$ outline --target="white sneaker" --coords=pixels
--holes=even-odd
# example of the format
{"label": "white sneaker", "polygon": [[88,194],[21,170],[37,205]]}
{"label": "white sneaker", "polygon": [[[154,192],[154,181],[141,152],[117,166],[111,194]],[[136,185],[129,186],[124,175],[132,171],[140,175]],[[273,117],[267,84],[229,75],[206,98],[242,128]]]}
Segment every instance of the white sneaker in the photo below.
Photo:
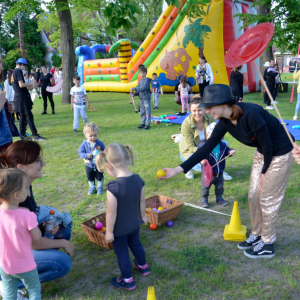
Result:
{"label": "white sneaker", "polygon": [[228,180],[227,181],[234,179],[232,177],[225,172],[223,172],[223,176],[224,180]]}
{"label": "white sneaker", "polygon": [[28,298],[24,296],[28,293],[24,290],[18,289],[17,294],[17,300],[28,300]]}
{"label": "white sneaker", "polygon": [[275,100],[274,101],[275,104],[279,104],[279,102]]}
{"label": "white sneaker", "polygon": [[275,108],[271,106],[267,106],[266,109],[271,110],[273,110]]}
{"label": "white sneaker", "polygon": [[193,170],[189,170],[191,171],[188,171],[185,175],[186,178],[189,179],[194,179]]}
{"label": "white sneaker", "polygon": [[298,117],[296,114],[293,118],[293,120],[297,120],[297,116]]}

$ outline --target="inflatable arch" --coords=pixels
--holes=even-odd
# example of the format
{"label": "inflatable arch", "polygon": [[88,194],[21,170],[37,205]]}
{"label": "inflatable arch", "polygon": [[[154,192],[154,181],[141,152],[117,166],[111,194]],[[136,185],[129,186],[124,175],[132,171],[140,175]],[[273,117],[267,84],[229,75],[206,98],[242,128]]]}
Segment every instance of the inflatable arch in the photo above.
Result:
{"label": "inflatable arch", "polygon": [[[224,65],[224,58],[226,51],[237,38],[245,32],[248,28],[240,30],[242,24],[238,22],[238,18],[233,16],[238,13],[249,13],[256,14],[256,9],[251,7],[252,1],[245,1],[241,0],[237,3],[230,0],[208,0],[205,8],[206,16],[196,19],[192,25],[186,17],[182,17],[178,8],[170,5],[165,9],[144,41],[140,46],[126,39],[118,41],[114,46],[96,45],[87,50],[88,46],[77,47],[76,52],[79,56],[78,68],[82,82],[87,91],[98,91],[127,92],[138,84],[138,66],[143,63],[148,69],[148,78],[156,72],[165,92],[173,92],[179,75],[187,75],[193,86],[193,91],[198,93],[199,89],[195,81],[195,71],[198,64],[199,51],[203,51],[215,74],[215,83],[229,84],[231,70]],[[243,65],[241,72],[244,76],[244,92],[256,92],[259,88],[259,79],[252,64]],[[96,51],[110,52],[118,50],[119,58],[103,59],[93,59]],[[187,0],[184,5],[185,10],[189,8],[191,0]],[[207,37],[201,40],[201,35],[205,30]],[[131,47],[138,48],[135,53]]]}

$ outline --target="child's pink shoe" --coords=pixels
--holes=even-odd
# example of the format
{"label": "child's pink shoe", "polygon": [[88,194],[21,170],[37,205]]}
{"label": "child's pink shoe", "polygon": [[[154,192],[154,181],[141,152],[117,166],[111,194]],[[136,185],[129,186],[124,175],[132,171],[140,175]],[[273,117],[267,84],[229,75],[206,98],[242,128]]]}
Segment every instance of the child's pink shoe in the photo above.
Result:
{"label": "child's pink shoe", "polygon": [[139,266],[136,259],[134,259],[133,264],[133,265],[136,269],[140,270],[141,274],[144,276],[146,276],[150,274],[149,267],[148,268],[148,264],[147,262],[144,266],[140,267]]}
{"label": "child's pink shoe", "polygon": [[136,285],[133,278],[131,278],[129,282],[125,282],[125,280],[121,277],[117,277],[119,278],[113,278],[110,280],[110,284],[115,288],[121,289],[132,290],[136,288]]}

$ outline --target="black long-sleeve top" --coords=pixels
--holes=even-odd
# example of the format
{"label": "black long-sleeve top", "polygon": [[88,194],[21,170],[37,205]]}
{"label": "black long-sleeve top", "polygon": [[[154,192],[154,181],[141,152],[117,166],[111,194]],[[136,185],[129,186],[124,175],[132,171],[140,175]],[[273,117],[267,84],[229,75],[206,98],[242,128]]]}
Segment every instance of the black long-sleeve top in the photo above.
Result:
{"label": "black long-sleeve top", "polygon": [[230,86],[232,90],[233,95],[238,97],[239,98],[243,98],[243,74],[239,72],[236,74],[233,70],[230,75]]}
{"label": "black long-sleeve top", "polygon": [[243,114],[237,121],[236,127],[229,119],[221,119],[215,127],[211,136],[202,147],[197,150],[190,158],[180,165],[184,170],[185,173],[202,160],[206,158],[210,152],[214,149],[228,131],[235,139],[248,146],[256,147],[258,152],[264,155],[264,165],[261,172],[265,174],[272,160],[273,156],[280,156],[286,154],[291,151],[293,147],[281,123],[272,115],[257,104],[247,103],[236,103],[243,110]]}
{"label": "black long-sleeve top", "polygon": [[268,72],[269,67],[268,69],[267,67],[264,72],[264,76],[263,77],[266,82],[267,86],[274,86],[275,84],[275,79],[278,74],[278,72],[274,72],[272,71]]}

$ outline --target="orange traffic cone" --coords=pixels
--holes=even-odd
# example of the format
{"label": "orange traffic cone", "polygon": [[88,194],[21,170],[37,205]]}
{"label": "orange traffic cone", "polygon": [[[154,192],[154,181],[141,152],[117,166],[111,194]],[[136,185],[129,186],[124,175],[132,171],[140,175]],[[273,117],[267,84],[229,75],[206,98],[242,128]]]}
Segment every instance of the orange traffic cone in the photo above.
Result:
{"label": "orange traffic cone", "polygon": [[238,206],[238,202],[236,201],[235,201],[231,216],[230,223],[225,226],[224,233],[223,235],[225,240],[238,241],[244,241],[246,238],[246,226],[242,225],[241,222]]}
{"label": "orange traffic cone", "polygon": [[146,300],[156,300],[155,294],[155,290],[154,287],[150,286],[148,289],[148,293],[147,298]]}

